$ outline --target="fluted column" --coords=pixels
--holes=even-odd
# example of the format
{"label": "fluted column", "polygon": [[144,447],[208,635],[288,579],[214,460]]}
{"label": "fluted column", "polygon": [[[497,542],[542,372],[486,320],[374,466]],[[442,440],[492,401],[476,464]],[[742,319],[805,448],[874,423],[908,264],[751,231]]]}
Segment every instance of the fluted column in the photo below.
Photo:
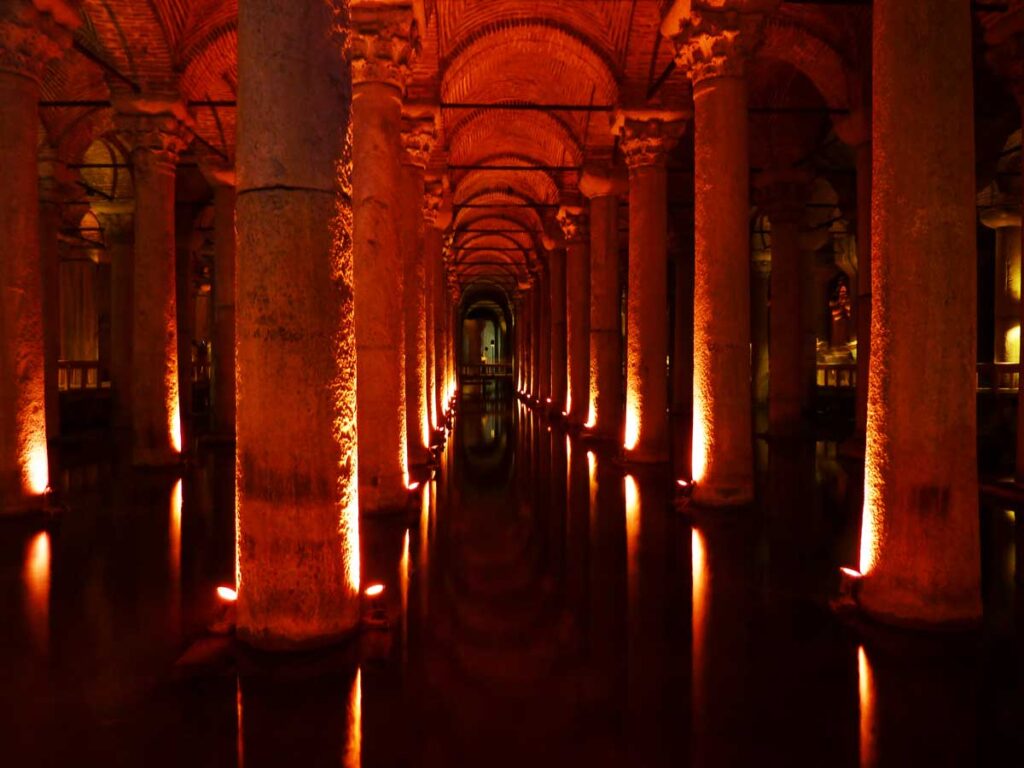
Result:
{"label": "fluted column", "polygon": [[616,125],[629,173],[629,264],[627,294],[626,365],[626,393],[624,455],[631,462],[662,462],[668,460],[668,340],[667,179],[666,162],[668,153],[685,129],[685,115],[681,113],[631,112],[618,114]]}
{"label": "fluted column", "polygon": [[566,416],[572,426],[581,426],[586,422],[589,408],[590,286],[590,239],[587,214],[581,206],[562,206],[558,212],[558,220],[566,241],[565,283],[566,287],[566,348],[567,352],[566,391]]}
{"label": "fluted column", "polygon": [[236,181],[234,169],[213,166],[203,170],[214,191],[214,224],[212,390],[213,429],[215,436],[230,439],[235,436],[236,393],[236,340],[235,336],[236,254]]}
{"label": "fluted column", "polygon": [[870,613],[896,622],[931,623],[973,622],[981,616],[976,421],[976,308],[974,126],[970,3],[965,0],[876,0],[873,7],[873,309],[862,539],[860,604]]}
{"label": "fluted column", "polygon": [[804,204],[807,192],[806,181],[801,174],[783,171],[762,174],[757,192],[761,209],[769,217],[771,258],[769,328],[769,429],[774,436],[789,436],[800,432],[804,424],[805,387],[802,374],[803,314],[801,275],[800,227],[804,217]]}
{"label": "fluted column", "polygon": [[436,114],[430,108],[409,105],[402,121],[402,191],[404,200],[400,210],[400,236],[404,278],[402,307],[404,326],[407,457],[409,466],[424,466],[430,459],[431,428],[429,416],[427,378],[427,326],[425,280],[425,245],[426,229],[424,215],[425,183],[424,174],[436,141]]}
{"label": "fluted column", "polygon": [[326,644],[352,632],[359,622],[360,565],[356,443],[356,396],[349,126],[351,95],[350,69],[344,59],[345,6],[314,0],[248,0],[240,5],[237,185],[237,347],[236,500],[238,602],[237,625],[239,638],[266,649],[295,648]]}
{"label": "fluted column", "polygon": [[621,289],[619,264],[618,211],[619,195],[625,191],[625,181],[608,169],[587,167],[580,181],[580,191],[589,198],[590,238],[590,302],[589,397],[587,428],[595,436],[610,440],[620,440],[622,436],[622,350],[620,326],[620,303]]}
{"label": "fluted column", "polygon": [[353,149],[353,198],[355,245],[355,285],[359,423],[373,426],[362,431],[359,443],[360,502],[364,513],[401,507],[407,498],[407,434],[404,325],[404,264],[397,222],[402,220],[401,167],[401,103],[411,50],[411,9],[360,3],[352,5]]}
{"label": "fluted column", "polygon": [[132,358],[131,366],[132,396],[132,460],[135,465],[148,466],[168,465],[179,461],[182,448],[178,369],[175,225],[175,174],[178,155],[187,146],[183,126],[187,116],[181,103],[146,101],[119,102],[116,123],[123,141],[130,147],[136,200],[134,227]]}
{"label": "fluted column", "polygon": [[694,419],[692,445],[692,475],[697,484],[694,500],[705,505],[745,504],[753,499],[753,474],[750,342],[749,158],[748,153],[747,85],[744,73],[745,47],[751,43],[756,19],[727,12],[695,12],[682,32],[676,63],[687,71],[693,84],[695,177]]}
{"label": "fluted column", "polygon": [[58,58],[71,41],[71,29],[79,24],[77,12],[63,2],[35,3],[24,0],[10,0],[0,11],[0,176],[0,239],[6,250],[0,261],[0,388],[0,513],[35,505],[49,484],[46,414],[42,277],[40,264],[37,147],[40,128],[37,104],[40,97],[40,83],[50,62]]}

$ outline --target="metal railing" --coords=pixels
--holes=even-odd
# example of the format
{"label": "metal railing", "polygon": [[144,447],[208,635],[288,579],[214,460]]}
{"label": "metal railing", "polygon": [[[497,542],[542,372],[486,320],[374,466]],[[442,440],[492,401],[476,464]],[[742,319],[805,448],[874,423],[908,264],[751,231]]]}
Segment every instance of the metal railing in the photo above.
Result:
{"label": "metal railing", "polygon": [[837,392],[855,390],[857,379],[857,363],[818,363],[816,376],[818,388]]}
{"label": "metal railing", "polygon": [[101,382],[99,376],[99,361],[77,361],[59,360],[57,366],[58,387],[59,391],[79,391],[104,389],[109,387],[109,382]]}
{"label": "metal railing", "polygon": [[1017,392],[1019,386],[1020,366],[1016,363],[978,363],[977,368],[977,387],[979,391],[990,392]]}
{"label": "metal railing", "polygon": [[489,364],[465,365],[460,366],[460,376],[464,379],[478,379],[511,377],[513,374],[513,366],[509,363],[493,363]]}

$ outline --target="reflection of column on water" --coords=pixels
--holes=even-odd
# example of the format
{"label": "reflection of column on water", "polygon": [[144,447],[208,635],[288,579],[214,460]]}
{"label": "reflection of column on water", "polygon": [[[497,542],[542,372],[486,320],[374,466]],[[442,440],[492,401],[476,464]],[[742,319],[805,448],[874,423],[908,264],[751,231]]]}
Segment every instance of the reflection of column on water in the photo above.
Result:
{"label": "reflection of column on water", "polygon": [[565,440],[568,457],[566,543],[567,582],[566,586],[568,602],[575,619],[574,625],[582,641],[586,642],[585,629],[588,623],[589,601],[588,594],[590,587],[589,580],[590,536],[590,488],[588,480],[588,464],[587,453],[580,443],[572,444],[568,435]]}
{"label": "reflection of column on water", "polygon": [[169,573],[169,616],[171,631],[175,638],[181,631],[181,602],[182,598],[181,591],[182,582],[181,565],[181,549],[183,490],[182,480],[178,479],[172,488],[170,496],[169,525],[168,529],[169,541],[168,561]]}
{"label": "reflection of column on water", "polygon": [[871,667],[864,646],[859,646],[857,651],[858,657],[859,729],[860,736],[859,743],[860,768],[872,768],[877,764],[875,750],[875,718],[874,701],[875,693]]}
{"label": "reflection of column on water", "polygon": [[26,548],[23,575],[26,613],[33,647],[39,655],[44,656],[49,652],[50,630],[51,547],[50,534],[44,531],[36,534],[30,539]]}

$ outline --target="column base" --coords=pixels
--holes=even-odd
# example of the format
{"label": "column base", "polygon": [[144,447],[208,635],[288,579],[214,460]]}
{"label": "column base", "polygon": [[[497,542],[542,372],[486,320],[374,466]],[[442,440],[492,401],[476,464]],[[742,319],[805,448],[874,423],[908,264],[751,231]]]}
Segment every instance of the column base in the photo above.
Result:
{"label": "column base", "polygon": [[133,467],[159,469],[177,467],[185,463],[184,455],[169,449],[150,449],[140,448],[136,446],[132,450],[131,462]]}
{"label": "column base", "polygon": [[238,626],[235,633],[238,640],[251,648],[261,651],[283,652],[281,651],[307,651],[332,647],[350,643],[358,639],[360,632],[360,623],[350,628],[326,633],[322,635],[295,637],[279,634],[269,630],[262,630]]}
{"label": "column base", "polygon": [[650,466],[655,465],[668,464],[669,460],[669,456],[667,450],[660,450],[654,451],[650,450],[638,449],[629,450],[621,449],[616,457],[616,462],[624,466]]}
{"label": "column base", "polygon": [[966,596],[961,600],[941,602],[905,591],[899,592],[892,586],[883,586],[869,575],[861,578],[855,598],[858,611],[875,622],[911,629],[922,629],[942,631],[961,631],[976,628],[982,622],[982,607],[980,594],[973,596]]}
{"label": "column base", "polygon": [[359,490],[359,506],[361,515],[383,516],[397,514],[404,514],[410,503],[410,499],[417,493],[418,489],[413,490],[405,485],[405,478],[401,477],[396,485],[395,478],[390,478],[376,486],[360,485]]}
{"label": "column base", "polygon": [[693,483],[691,495],[691,504],[701,507],[721,508],[746,506],[754,502],[753,481],[741,483],[731,484],[710,484],[706,482]]}

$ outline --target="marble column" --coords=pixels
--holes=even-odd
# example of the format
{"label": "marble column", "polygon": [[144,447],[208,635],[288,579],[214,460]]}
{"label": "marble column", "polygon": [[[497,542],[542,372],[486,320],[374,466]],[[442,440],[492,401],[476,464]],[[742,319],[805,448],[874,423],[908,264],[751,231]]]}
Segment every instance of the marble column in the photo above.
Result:
{"label": "marble column", "polygon": [[68,176],[68,169],[51,146],[40,147],[39,164],[39,226],[40,260],[43,289],[42,294],[42,311],[44,334],[44,350],[45,416],[47,437],[50,441],[60,436],[59,390],[58,385],[58,362],[60,358],[60,257],[59,235],[62,224],[62,203],[66,197]]}
{"label": "marble column", "polygon": [[115,120],[122,140],[130,147],[136,200],[134,227],[132,357],[131,361],[132,413],[132,462],[138,466],[170,465],[179,461],[182,450],[178,366],[175,223],[175,173],[178,154],[187,146],[183,126],[187,116],[183,104],[152,101],[125,101],[118,104]]}
{"label": "marble column", "polygon": [[50,62],[59,58],[71,41],[71,30],[80,23],[76,10],[60,0],[39,6],[27,0],[11,0],[0,12],[0,155],[0,240],[7,250],[0,262],[0,477],[0,513],[38,505],[49,484],[46,413],[45,356],[43,313],[43,281],[40,263],[39,176],[37,154],[40,126],[37,104],[40,98],[40,84]]}
{"label": "marble column", "polygon": [[552,399],[551,394],[551,359],[552,338],[550,275],[546,265],[539,270],[537,283],[538,315],[537,346],[536,351],[539,363],[536,399],[542,408],[547,407]]}
{"label": "marble column", "polygon": [[752,409],[750,343],[749,149],[748,145],[747,86],[743,64],[757,18],[709,10],[692,18],[676,60],[688,73],[693,84],[695,176],[694,420],[692,443],[692,476],[697,484],[693,499],[704,506],[744,505],[753,499]]}
{"label": "marble column", "polygon": [[444,233],[451,221],[451,209],[443,207],[443,182],[439,176],[427,176],[422,209],[426,226],[423,245],[426,295],[424,331],[427,339],[427,356],[428,362],[426,388],[428,401],[430,432],[439,429],[441,424],[440,396],[438,375],[441,365],[443,344],[437,333],[437,317],[443,302],[443,290],[439,282],[442,266],[442,257],[444,246]]}
{"label": "marble column", "polygon": [[671,360],[671,411],[689,420],[692,407],[693,381],[693,296],[694,286],[693,232],[686,222],[678,222],[677,227],[681,243],[673,265],[674,300],[673,305],[673,340]]}
{"label": "marble column", "polygon": [[854,437],[859,443],[863,442],[866,432],[872,316],[872,230],[871,217],[872,195],[872,147],[870,139],[870,117],[867,117],[866,140],[854,144],[856,176],[857,214],[856,224],[857,252],[857,371]]}
{"label": "marble column", "polygon": [[618,114],[615,126],[629,171],[629,262],[627,294],[626,365],[626,389],[624,457],[633,462],[663,462],[668,460],[668,370],[666,362],[669,353],[668,338],[667,174],[666,167],[667,155],[685,129],[685,115],[681,113],[631,112]]}
{"label": "marble column", "polygon": [[807,193],[807,184],[802,174],[781,170],[762,173],[756,193],[760,207],[770,221],[771,274],[770,279],[769,342],[769,430],[774,437],[792,436],[802,431],[804,425],[805,387],[802,373],[803,313],[801,282],[802,262],[800,244],[800,229],[804,219],[804,205]]}
{"label": "marble column", "polygon": [[292,649],[327,644],[355,631],[360,619],[360,568],[355,379],[356,362],[349,129],[351,96],[350,71],[342,53],[345,42],[330,4],[315,0],[251,0],[240,5],[237,179],[237,305],[236,502],[237,634],[242,640],[265,649]]}
{"label": "marble column", "polygon": [[1019,363],[1019,350],[1021,311],[1020,307],[1021,273],[1021,210],[995,208],[981,211],[980,218],[984,225],[995,230],[995,284],[994,307],[994,338],[995,344],[994,363]]}
{"label": "marble column", "polygon": [[131,368],[133,300],[134,228],[134,203],[114,202],[94,203],[92,207],[102,228],[111,268],[111,335],[110,366],[112,397],[112,425],[116,435],[130,435],[132,422],[131,393]]}
{"label": "marble column", "polygon": [[861,557],[860,606],[870,614],[894,622],[921,624],[958,624],[980,620],[980,555],[976,445],[976,274],[974,132],[971,13],[969,0],[877,0],[873,7],[873,247],[872,280],[874,296]]}
{"label": "marble column", "polygon": [[567,378],[567,339],[566,316],[566,251],[562,244],[547,239],[544,245],[547,250],[547,275],[549,332],[549,388],[545,398],[553,415],[564,415],[566,406]]}
{"label": "marble column", "polygon": [[402,508],[408,497],[404,315],[404,267],[398,223],[402,218],[401,103],[412,49],[410,9],[359,3],[352,6],[351,52],[353,85],[353,196],[355,247],[355,286],[359,424],[373,425],[362,432],[359,444],[360,503],[364,513]]}
{"label": "marble column", "polygon": [[590,238],[590,346],[589,397],[587,429],[595,436],[608,440],[622,440],[622,349],[620,325],[620,301],[621,291],[619,261],[618,210],[619,195],[625,191],[625,181],[609,169],[588,166],[580,180],[580,192],[589,198]]}
{"label": "marble column", "polygon": [[406,409],[407,459],[409,466],[425,466],[430,460],[431,429],[427,395],[427,326],[425,280],[425,246],[426,229],[424,216],[425,184],[424,174],[436,141],[436,114],[431,108],[408,105],[402,120],[402,164],[401,191],[404,199],[399,222],[401,251],[403,263],[403,311]]}
{"label": "marble column", "polygon": [[543,326],[543,268],[537,265],[532,273],[531,288],[531,368],[530,399],[535,403],[542,403],[544,390],[542,370],[543,367],[541,349]]}
{"label": "marble column", "polygon": [[235,437],[236,385],[235,288],[236,278],[236,180],[234,169],[212,166],[203,170],[214,191],[214,260],[213,269],[212,390],[213,432],[218,438],[231,439]]}
{"label": "marble column", "polygon": [[434,266],[434,289],[435,303],[433,317],[434,324],[435,352],[437,356],[437,368],[435,372],[435,378],[437,425],[437,429],[444,429],[447,412],[445,387],[446,381],[448,346],[445,320],[448,310],[448,296],[445,273],[446,246],[442,245],[442,249],[438,257],[438,261]]}
{"label": "marble column", "polygon": [[558,220],[566,241],[565,283],[566,287],[566,340],[567,360],[566,417],[571,425],[579,427],[586,422],[589,408],[590,340],[590,238],[586,211],[580,206],[563,206],[558,213]]}

